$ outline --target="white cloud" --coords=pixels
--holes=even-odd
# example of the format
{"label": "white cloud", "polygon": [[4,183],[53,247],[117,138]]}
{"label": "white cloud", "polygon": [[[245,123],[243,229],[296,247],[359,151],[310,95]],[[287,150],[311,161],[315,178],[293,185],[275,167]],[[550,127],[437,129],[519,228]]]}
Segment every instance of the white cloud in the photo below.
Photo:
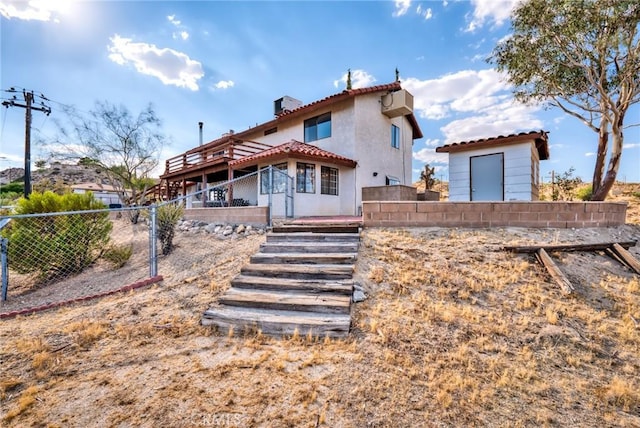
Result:
{"label": "white cloud", "polygon": [[445,137],[445,143],[472,140],[500,135],[506,135],[516,132],[543,128],[543,123],[534,116],[541,107],[526,105],[515,101],[511,95],[510,88],[502,74],[493,69],[465,70],[442,76],[436,79],[426,80],[411,78],[403,80],[403,87],[414,95],[414,109],[420,117],[435,120],[452,119],[440,128]]}
{"label": "white cloud", "polygon": [[180,31],[182,32],[175,32],[173,33],[173,37],[174,39],[178,39],[179,38],[183,40],[187,40],[189,37],[189,33],[185,31]]}
{"label": "white cloud", "polygon": [[226,80],[221,80],[214,85],[214,88],[219,89],[227,89],[235,86],[235,84],[233,81],[229,80],[225,81]]}
{"label": "white cloud", "polygon": [[138,72],[158,78],[164,85],[174,85],[195,91],[199,89],[197,81],[205,75],[201,63],[190,58],[186,54],[167,48],[159,48],[153,44],[134,42],[130,39],[121,37],[117,34],[110,38],[111,44],[108,48],[110,59],[120,65],[133,64]]}
{"label": "white cloud", "polygon": [[187,40],[190,35],[187,30],[186,32],[186,27],[182,25],[181,21],[177,19],[175,15],[168,15],[167,20],[176,27],[182,31],[177,31],[172,33],[173,40],[174,39],[178,39]]}
{"label": "white cloud", "polygon": [[167,17],[168,21],[175,25],[175,26],[179,26],[181,25],[181,21],[177,19],[176,19],[175,15],[170,15],[168,16]]}
{"label": "white cloud", "polygon": [[[353,89],[365,87],[370,86],[376,81],[375,77],[363,70],[358,69],[351,71],[351,80]],[[346,73],[339,79],[334,81],[334,86],[337,88],[342,83],[346,85],[348,73]]]}
{"label": "white cloud", "polygon": [[440,145],[441,143],[439,139],[428,139],[424,141],[425,146],[434,148]]}
{"label": "white cloud", "polygon": [[590,157],[595,156],[595,153],[593,152],[588,152],[583,155],[586,157]]}
{"label": "white cloud", "polygon": [[640,143],[628,143],[630,144],[624,143],[623,145],[623,149],[639,148],[640,147]]}
{"label": "white cloud", "polygon": [[492,23],[497,27],[501,25],[510,18],[511,13],[516,6],[521,0],[471,0],[471,3],[474,9],[470,17],[468,15],[467,19],[469,22],[465,31],[472,32],[484,26],[487,22]]}
{"label": "white cloud", "polygon": [[437,164],[448,164],[448,153],[436,153],[434,148],[424,148],[418,151],[413,152],[413,158],[421,162],[426,163],[430,165]]}
{"label": "white cloud", "polygon": [[395,10],[391,16],[398,17],[405,15],[409,9],[411,5],[411,0],[395,0]]}
{"label": "white cloud", "polygon": [[416,9],[416,13],[419,15],[423,16],[425,20],[428,20],[432,18],[433,17],[433,13],[431,8],[422,9],[422,5],[418,5]]}
{"label": "white cloud", "polygon": [[74,0],[55,0],[57,1],[47,0],[15,1],[6,1],[0,2],[0,14],[8,19],[15,18],[23,20],[29,20],[50,21],[59,22],[56,16],[67,12],[70,8]]}

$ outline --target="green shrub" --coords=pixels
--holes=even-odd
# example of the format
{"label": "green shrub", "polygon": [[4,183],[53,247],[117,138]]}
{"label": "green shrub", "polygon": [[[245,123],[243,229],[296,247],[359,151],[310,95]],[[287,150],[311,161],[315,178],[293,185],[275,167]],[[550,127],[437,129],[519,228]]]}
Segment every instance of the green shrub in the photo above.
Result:
{"label": "green shrub", "polygon": [[583,201],[590,201],[593,193],[591,185],[580,188],[576,192],[576,197],[579,199]]}
{"label": "green shrub", "polygon": [[[112,227],[107,211],[95,213],[82,213],[19,218],[14,218],[2,234],[9,239],[8,249],[10,266],[18,272],[24,274],[37,273],[40,281],[45,282],[61,277],[80,272],[93,263],[102,253],[109,241]],[[48,191],[43,193],[35,192],[31,194],[29,199],[22,198],[18,201],[15,214],[30,214],[93,210],[104,208],[104,204],[94,198],[91,193],[81,194],[68,193],[61,195]]]}
{"label": "green shrub", "polygon": [[5,184],[0,187],[0,193],[5,194],[23,194],[24,192],[24,183],[20,182],[13,182],[11,183]]}
{"label": "green shrub", "polygon": [[116,269],[123,267],[131,257],[133,253],[133,249],[131,245],[126,245],[120,246],[112,245],[105,250],[102,258],[106,260],[111,263],[114,267]]}
{"label": "green shrub", "polygon": [[161,244],[162,254],[165,255],[169,254],[173,248],[173,240],[175,232],[175,227],[184,214],[184,206],[180,203],[172,203],[158,206],[157,211],[157,238]]}

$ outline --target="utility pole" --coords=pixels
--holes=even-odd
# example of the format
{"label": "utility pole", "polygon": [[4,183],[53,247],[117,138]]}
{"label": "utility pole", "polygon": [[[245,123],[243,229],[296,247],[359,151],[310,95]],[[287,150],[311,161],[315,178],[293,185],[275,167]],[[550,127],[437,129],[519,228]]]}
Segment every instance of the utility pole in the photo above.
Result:
{"label": "utility pole", "polygon": [[[31,192],[31,132],[32,110],[40,111],[44,113],[48,116],[51,112],[51,108],[43,103],[45,101],[40,101],[40,105],[34,106],[34,92],[32,91],[23,90],[22,92],[24,100],[24,104],[18,102],[16,95],[13,95],[11,99],[3,102],[1,104],[7,108],[11,106],[25,108],[25,151],[24,168],[25,172],[24,185],[24,196],[28,199]],[[4,92],[15,93],[19,92],[15,88],[12,87]],[[43,100],[49,101],[44,95],[40,94],[38,97]]]}

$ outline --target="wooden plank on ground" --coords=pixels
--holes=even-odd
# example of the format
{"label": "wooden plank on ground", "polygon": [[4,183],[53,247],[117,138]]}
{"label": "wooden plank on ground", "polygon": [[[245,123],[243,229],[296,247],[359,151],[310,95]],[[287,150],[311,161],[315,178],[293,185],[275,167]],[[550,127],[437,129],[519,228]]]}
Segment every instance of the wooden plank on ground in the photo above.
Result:
{"label": "wooden plank on ground", "polygon": [[640,274],[640,262],[628,251],[619,244],[615,242],[612,246],[613,251],[623,260],[625,264],[638,274]]}
{"label": "wooden plank on ground", "polygon": [[555,263],[549,255],[544,248],[539,248],[536,254],[538,259],[541,263],[547,270],[551,276],[556,282],[560,287],[565,295],[571,294],[575,290],[571,283],[568,279]]}
{"label": "wooden plank on ground", "polygon": [[320,337],[344,337],[348,335],[350,327],[350,315],[344,314],[323,314],[288,311],[274,311],[225,306],[218,306],[205,311],[201,320],[201,325],[215,325],[221,328],[234,328],[235,332],[245,329],[260,329],[264,334],[273,335],[293,335],[296,331],[302,336],[309,334]]}
{"label": "wooden plank on ground", "polygon": [[252,308],[325,313],[336,313],[349,314],[350,310],[351,296],[330,293],[314,294],[308,294],[301,292],[284,292],[264,290],[236,289],[232,287],[219,297],[219,303],[225,305]]}
{"label": "wooden plank on ground", "polygon": [[615,244],[627,249],[636,245],[637,241],[627,241],[618,243],[612,242],[600,243],[578,244],[541,245],[523,246],[506,246],[502,248],[506,251],[510,251],[516,253],[536,253],[541,248],[548,252],[559,251],[603,251]]}

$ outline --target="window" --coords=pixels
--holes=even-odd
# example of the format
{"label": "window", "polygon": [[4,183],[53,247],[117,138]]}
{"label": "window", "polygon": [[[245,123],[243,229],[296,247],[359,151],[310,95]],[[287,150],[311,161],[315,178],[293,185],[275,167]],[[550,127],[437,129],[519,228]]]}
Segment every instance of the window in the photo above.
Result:
{"label": "window", "polygon": [[400,184],[400,180],[395,177],[390,176],[386,176],[386,185],[398,185]]}
{"label": "window", "polygon": [[331,113],[329,112],[304,121],[304,142],[312,142],[321,139],[331,137]]}
{"label": "window", "polygon": [[[287,170],[287,163],[280,163],[282,164],[273,165],[274,168],[272,172],[272,193],[284,193],[286,188]],[[269,170],[270,169],[266,168],[260,171],[261,183],[261,194],[269,194]]]}
{"label": "window", "polygon": [[391,147],[398,149],[400,148],[400,131],[399,127],[395,125],[391,125]]}
{"label": "window", "polygon": [[315,193],[315,165],[306,163],[297,163],[296,176],[296,183],[297,181],[296,189],[298,193]]}
{"label": "window", "polygon": [[338,195],[338,169],[324,166],[321,166],[321,194],[334,195]]}

